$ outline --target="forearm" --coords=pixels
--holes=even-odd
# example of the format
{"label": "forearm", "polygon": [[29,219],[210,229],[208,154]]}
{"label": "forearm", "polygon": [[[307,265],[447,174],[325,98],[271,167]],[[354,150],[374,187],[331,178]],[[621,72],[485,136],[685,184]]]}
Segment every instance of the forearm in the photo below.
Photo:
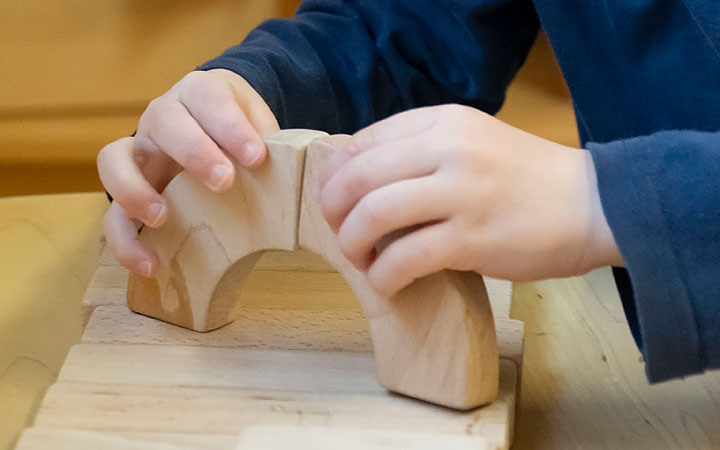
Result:
{"label": "forearm", "polygon": [[373,1],[342,2],[331,0],[305,1],[292,19],[266,21],[249,35],[243,43],[226,51],[223,55],[202,65],[200,69],[223,68],[232,70],[247,79],[269,105],[283,128],[299,127],[321,129],[332,133],[352,132],[392,114],[419,106],[447,103],[467,104],[491,113],[496,112],[502,104],[505,88],[522,62],[536,34],[538,25],[531,3],[524,0],[447,1],[427,0],[414,2],[392,1],[379,2]]}

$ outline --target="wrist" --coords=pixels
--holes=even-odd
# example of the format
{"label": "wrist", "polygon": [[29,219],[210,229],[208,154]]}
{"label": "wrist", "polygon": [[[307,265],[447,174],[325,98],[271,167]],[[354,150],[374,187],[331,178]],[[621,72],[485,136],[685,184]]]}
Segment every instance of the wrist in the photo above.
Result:
{"label": "wrist", "polygon": [[605,215],[599,193],[596,171],[590,152],[586,150],[579,150],[582,154],[584,162],[584,170],[587,182],[587,196],[589,203],[589,233],[588,244],[586,248],[586,260],[590,265],[592,269],[609,266],[614,266],[623,267],[624,263]]}

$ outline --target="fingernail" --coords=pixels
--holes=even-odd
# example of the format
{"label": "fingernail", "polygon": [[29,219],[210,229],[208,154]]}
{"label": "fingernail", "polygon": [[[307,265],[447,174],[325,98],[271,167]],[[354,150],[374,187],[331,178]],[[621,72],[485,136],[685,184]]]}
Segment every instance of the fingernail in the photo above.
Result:
{"label": "fingernail", "polygon": [[153,267],[151,262],[146,260],[141,262],[138,267],[141,275],[148,278],[152,276],[152,273]]}
{"label": "fingernail", "polygon": [[262,148],[260,145],[253,143],[247,143],[243,148],[242,154],[240,156],[240,162],[244,165],[248,166],[253,164],[258,161],[262,155]]}
{"label": "fingernail", "polygon": [[146,209],[147,226],[154,227],[160,224],[166,212],[166,206],[161,203],[153,203]]}
{"label": "fingernail", "polygon": [[207,185],[214,191],[220,191],[225,187],[231,185],[232,179],[233,169],[229,166],[223,164],[214,166],[211,172],[210,179]]}

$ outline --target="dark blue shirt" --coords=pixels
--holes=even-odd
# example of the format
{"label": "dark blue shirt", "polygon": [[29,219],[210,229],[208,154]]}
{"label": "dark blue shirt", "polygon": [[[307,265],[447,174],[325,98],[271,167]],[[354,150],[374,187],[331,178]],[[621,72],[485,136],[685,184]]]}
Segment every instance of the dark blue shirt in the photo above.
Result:
{"label": "dark blue shirt", "polygon": [[644,357],[649,380],[658,381],[720,367],[720,0],[403,0],[307,0],[292,19],[266,21],[241,43],[200,68],[227,68],[246,78],[268,103],[282,127],[314,128],[334,132],[351,132],[392,114],[412,107],[457,102],[495,114],[503,102],[505,89],[524,59],[540,27],[546,31],[572,94],[581,141],[592,155],[596,167],[602,206],[627,268],[614,271],[629,323]]}

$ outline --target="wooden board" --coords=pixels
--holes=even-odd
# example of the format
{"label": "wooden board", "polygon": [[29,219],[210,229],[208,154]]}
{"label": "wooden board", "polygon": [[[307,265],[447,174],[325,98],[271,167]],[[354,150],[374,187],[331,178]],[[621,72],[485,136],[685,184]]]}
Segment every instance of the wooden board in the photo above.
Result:
{"label": "wooden board", "polygon": [[512,435],[523,350],[523,323],[508,318],[510,285],[490,280],[489,284],[500,344],[500,395],[491,405],[464,413],[388,393],[376,383],[369,327],[358,302],[342,277],[318,257],[308,252],[267,252],[249,277],[239,320],[210,333],[197,333],[130,312],[123,304],[127,272],[105,251],[83,302],[90,318],[80,344],[72,348],[56,383],[48,391],[32,427],[26,430],[17,449],[93,449],[97,448],[160,449],[391,448],[508,449]]}
{"label": "wooden board", "polygon": [[239,436],[200,435],[155,433],[129,433],[95,432],[60,429],[29,429],[23,434],[20,447],[27,450],[44,450],[50,448],[61,450],[74,450],[80,448],[100,448],[108,450],[177,450],[188,449],[211,450],[252,450],[260,448],[278,449],[335,450],[341,448],[347,450],[371,448],[393,450],[433,450],[450,445],[454,449],[485,450],[491,448],[486,440],[480,436],[456,435],[422,432],[402,432],[313,427],[263,426],[252,426],[244,429]]}

